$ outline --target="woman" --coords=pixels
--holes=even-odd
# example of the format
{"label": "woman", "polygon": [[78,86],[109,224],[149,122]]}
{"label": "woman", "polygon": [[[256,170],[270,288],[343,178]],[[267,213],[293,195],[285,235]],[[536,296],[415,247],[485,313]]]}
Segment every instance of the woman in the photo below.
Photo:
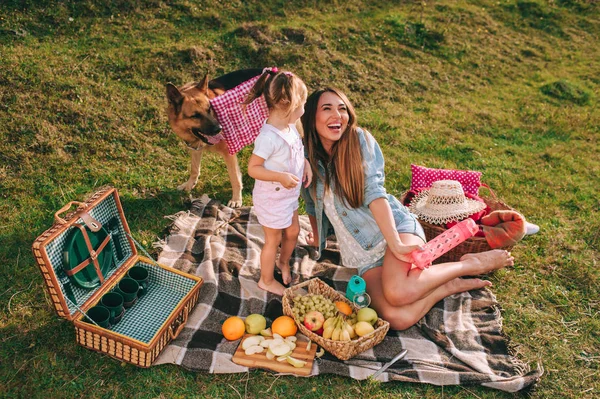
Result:
{"label": "woman", "polygon": [[423,270],[413,266],[408,255],[425,243],[424,231],[413,215],[394,197],[386,193],[384,186],[384,162],[381,150],[373,137],[357,126],[354,109],[344,94],[332,87],[316,91],[308,97],[302,121],[306,153],[313,172],[313,181],[310,187],[302,191],[312,229],[308,243],[317,246],[321,254],[328,233],[332,227],[339,243],[343,266],[356,267],[366,283],[372,306],[395,330],[403,330],[412,326],[426,314],[435,303],[450,295],[492,285],[490,281],[475,278],[463,279],[459,277],[483,274],[513,264],[513,258],[507,251],[499,250],[464,255],[460,261],[435,265]]}

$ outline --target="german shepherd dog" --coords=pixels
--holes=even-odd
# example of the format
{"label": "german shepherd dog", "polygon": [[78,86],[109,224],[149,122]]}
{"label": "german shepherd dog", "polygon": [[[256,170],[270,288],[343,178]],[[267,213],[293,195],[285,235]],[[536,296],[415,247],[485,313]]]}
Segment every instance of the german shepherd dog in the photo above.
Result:
{"label": "german shepherd dog", "polygon": [[242,179],[238,162],[237,156],[229,154],[226,141],[222,140],[213,146],[206,137],[214,136],[220,133],[222,129],[210,105],[209,100],[262,73],[262,69],[247,69],[233,72],[209,81],[208,74],[199,82],[188,83],[178,88],[169,82],[166,86],[166,90],[168,101],[168,119],[171,127],[177,136],[183,140],[191,151],[191,160],[190,175],[188,181],[177,188],[181,190],[191,191],[197,183],[199,175],[202,156],[204,150],[215,152],[221,155],[225,162],[232,188],[232,197],[227,205],[236,208],[242,206]]}

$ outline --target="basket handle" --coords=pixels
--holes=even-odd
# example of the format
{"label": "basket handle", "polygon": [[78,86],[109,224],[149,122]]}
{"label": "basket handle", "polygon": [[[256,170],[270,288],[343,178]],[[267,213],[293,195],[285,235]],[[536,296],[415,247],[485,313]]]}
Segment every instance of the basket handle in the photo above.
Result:
{"label": "basket handle", "polygon": [[298,289],[303,288],[309,285],[310,283],[314,278],[312,279],[310,279],[298,284],[292,286],[288,288],[289,291],[293,293],[294,291]]}
{"label": "basket handle", "polygon": [[480,183],[480,187],[484,187],[488,189],[494,199],[494,200],[498,201],[498,199],[496,195],[492,189],[488,185],[484,183]]}
{"label": "basket handle", "polygon": [[77,205],[78,207],[82,207],[86,208],[88,204],[76,201],[71,201],[60,209],[54,214],[54,219],[56,223],[63,224],[67,224],[66,220],[62,219],[59,215],[69,210],[73,205]]}
{"label": "basket handle", "polygon": [[174,333],[173,330],[173,325],[169,326],[169,335],[171,340],[173,340],[179,335],[186,325],[189,314],[187,307],[184,309],[183,319],[180,324],[175,331]]}

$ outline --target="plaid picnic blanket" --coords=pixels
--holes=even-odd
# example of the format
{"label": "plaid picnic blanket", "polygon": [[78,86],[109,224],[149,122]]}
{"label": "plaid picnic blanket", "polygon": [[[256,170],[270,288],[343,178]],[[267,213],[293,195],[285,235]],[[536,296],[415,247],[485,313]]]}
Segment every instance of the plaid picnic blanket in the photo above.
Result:
{"label": "plaid picnic blanket", "polygon": [[[191,370],[213,373],[230,373],[247,372],[247,368],[230,361],[240,341],[226,341],[221,334],[221,323],[231,315],[246,316],[252,313],[262,313],[270,322],[282,314],[281,297],[260,290],[257,285],[259,277],[259,258],[264,235],[251,206],[238,209],[229,208],[205,197],[192,201],[191,209],[172,216],[172,221],[167,238],[157,243],[162,249],[158,262],[204,278],[199,303],[190,316],[186,326],[177,339],[167,346],[155,364],[174,363]],[[347,376],[357,379],[365,379],[402,350],[408,348],[408,354],[379,377],[382,382],[391,380],[428,383],[439,385],[475,384],[510,392],[515,392],[531,388],[544,372],[540,366],[533,370],[513,355],[507,339],[503,334],[500,308],[493,294],[488,290],[478,290],[449,297],[439,303],[416,325],[405,331],[390,331],[381,344],[347,361],[342,361],[327,353],[313,365],[312,375],[328,373]],[[340,258],[335,242],[331,239],[319,262],[314,261],[306,242],[306,235],[310,225],[306,216],[301,216],[301,231],[292,269],[295,284],[317,276],[340,292],[345,292],[348,281],[356,270],[339,266]]]}

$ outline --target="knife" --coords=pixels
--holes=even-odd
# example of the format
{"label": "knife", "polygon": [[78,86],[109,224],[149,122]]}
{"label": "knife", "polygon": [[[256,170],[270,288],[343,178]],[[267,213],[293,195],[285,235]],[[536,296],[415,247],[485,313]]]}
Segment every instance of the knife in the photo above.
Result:
{"label": "knife", "polygon": [[396,362],[401,359],[407,354],[407,350],[406,349],[402,351],[392,359],[392,360],[385,364],[371,376],[373,377],[371,378],[375,379]]}

